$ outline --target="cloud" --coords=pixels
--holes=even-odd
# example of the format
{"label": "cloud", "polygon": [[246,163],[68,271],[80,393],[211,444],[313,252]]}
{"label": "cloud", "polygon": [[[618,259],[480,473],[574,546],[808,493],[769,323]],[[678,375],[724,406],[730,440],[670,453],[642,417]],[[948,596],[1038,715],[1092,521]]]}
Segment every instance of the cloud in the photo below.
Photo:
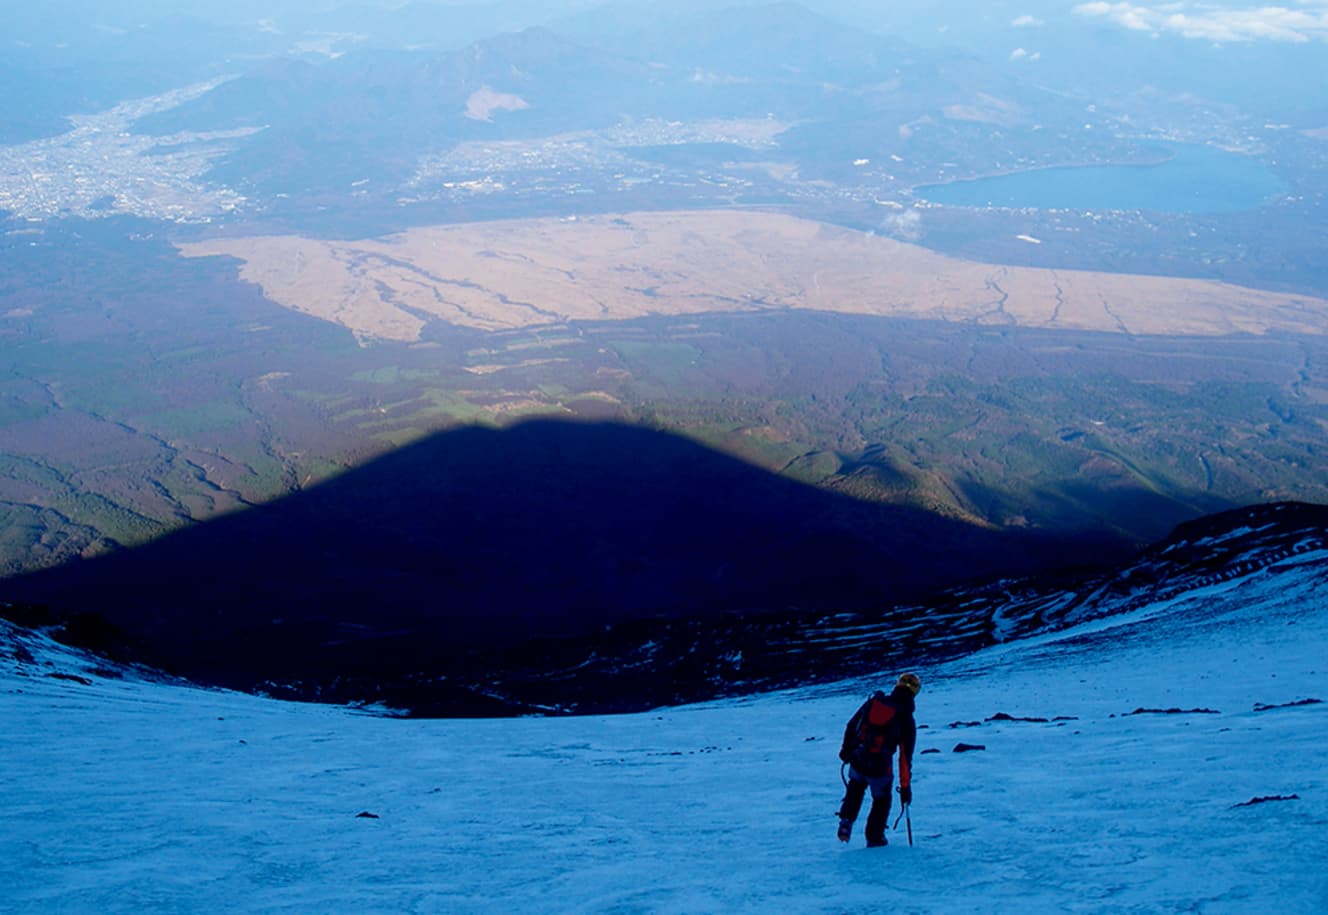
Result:
{"label": "cloud", "polygon": [[1107,2],[1097,0],[1074,6],[1074,12],[1081,16],[1107,19],[1127,29],[1155,34],[1176,34],[1188,38],[1223,43],[1269,40],[1304,44],[1315,40],[1328,42],[1328,6],[1301,3],[1299,10],[1277,6],[1243,10],[1231,9],[1215,9],[1210,6],[1190,3],[1168,3],[1151,7],[1125,2]]}
{"label": "cloud", "polygon": [[1020,46],[1010,53],[1010,61],[1017,61],[1021,60],[1036,61],[1040,59],[1040,52],[1030,52]]}
{"label": "cloud", "polygon": [[893,212],[885,216],[879,224],[878,229],[882,234],[904,241],[918,241],[921,237],[921,213],[916,209],[909,209],[903,211]]}
{"label": "cloud", "polygon": [[1033,27],[1041,26],[1044,24],[1042,20],[1030,15],[1022,15],[1011,21],[1011,26],[1016,28]]}
{"label": "cloud", "polygon": [[1160,22],[1164,15],[1151,9],[1126,2],[1088,2],[1075,7],[1073,11],[1083,16],[1105,17],[1128,29],[1142,31],[1160,31]]}

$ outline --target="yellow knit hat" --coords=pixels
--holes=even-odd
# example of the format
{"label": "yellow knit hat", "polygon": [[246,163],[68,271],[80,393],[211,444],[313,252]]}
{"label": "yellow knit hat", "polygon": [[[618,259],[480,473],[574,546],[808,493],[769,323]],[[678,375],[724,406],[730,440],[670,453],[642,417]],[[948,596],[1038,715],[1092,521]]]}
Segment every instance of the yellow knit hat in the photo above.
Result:
{"label": "yellow knit hat", "polygon": [[920,678],[915,673],[904,673],[898,679],[897,686],[908,689],[915,696],[920,692],[921,684]]}

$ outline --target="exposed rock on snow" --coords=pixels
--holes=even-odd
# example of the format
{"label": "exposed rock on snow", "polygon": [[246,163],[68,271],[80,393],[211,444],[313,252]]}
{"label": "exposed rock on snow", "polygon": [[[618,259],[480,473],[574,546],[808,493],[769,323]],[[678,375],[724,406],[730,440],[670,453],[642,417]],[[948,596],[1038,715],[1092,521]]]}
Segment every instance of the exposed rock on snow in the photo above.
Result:
{"label": "exposed rock on snow", "polygon": [[1315,698],[1307,698],[1299,700],[1277,704],[1272,704],[1256,703],[1253,710],[1259,712],[1321,704],[1322,700]]}
{"label": "exposed rock on snow", "polygon": [[1271,796],[1255,797],[1248,801],[1233,805],[1233,809],[1237,808],[1248,807],[1271,802],[1300,800],[1299,795],[1294,794],[1290,795],[1275,795]]}

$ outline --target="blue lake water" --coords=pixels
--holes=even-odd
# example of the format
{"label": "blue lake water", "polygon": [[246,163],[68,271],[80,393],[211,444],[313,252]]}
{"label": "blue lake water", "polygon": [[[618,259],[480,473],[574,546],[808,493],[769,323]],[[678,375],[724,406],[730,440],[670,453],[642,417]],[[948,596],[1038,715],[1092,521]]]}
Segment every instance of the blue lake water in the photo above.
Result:
{"label": "blue lake water", "polygon": [[916,187],[917,197],[936,203],[960,206],[1089,210],[1150,210],[1177,213],[1231,212],[1255,208],[1286,190],[1285,185],[1258,159],[1200,145],[1174,144],[1165,147],[1166,161],[1158,164],[1044,168],[980,179]]}

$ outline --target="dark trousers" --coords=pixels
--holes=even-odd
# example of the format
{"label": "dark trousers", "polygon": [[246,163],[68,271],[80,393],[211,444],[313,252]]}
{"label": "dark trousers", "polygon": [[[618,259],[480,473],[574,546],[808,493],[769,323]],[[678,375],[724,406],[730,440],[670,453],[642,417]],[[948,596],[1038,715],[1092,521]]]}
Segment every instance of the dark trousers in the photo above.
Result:
{"label": "dark trousers", "polygon": [[882,776],[866,776],[850,766],[848,773],[848,782],[845,795],[840,807],[840,819],[852,823],[857,819],[866,794],[870,788],[872,803],[866,820],[865,835],[868,845],[885,844],[885,833],[891,807],[891,789],[893,781],[893,771],[888,771]]}

